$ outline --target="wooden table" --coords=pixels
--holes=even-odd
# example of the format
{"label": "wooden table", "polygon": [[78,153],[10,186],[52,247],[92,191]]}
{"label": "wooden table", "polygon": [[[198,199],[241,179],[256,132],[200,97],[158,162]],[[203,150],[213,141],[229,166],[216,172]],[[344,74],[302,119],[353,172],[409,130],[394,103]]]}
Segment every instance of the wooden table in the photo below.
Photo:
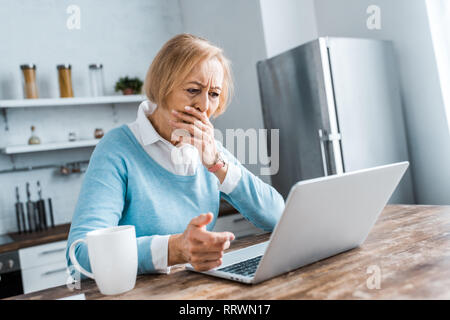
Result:
{"label": "wooden table", "polygon": [[[87,299],[450,299],[450,207],[426,206],[387,206],[380,217],[365,243],[359,248],[329,258],[255,285],[247,285],[187,271],[182,267],[177,267],[168,275],[139,275],[134,290],[117,296],[102,296],[92,280],[82,281],[80,290],[71,291],[64,286],[15,297],[17,299],[56,299],[73,295],[84,293]],[[231,250],[269,239],[269,233],[258,236],[234,241]],[[376,276],[380,275],[378,284]]]}

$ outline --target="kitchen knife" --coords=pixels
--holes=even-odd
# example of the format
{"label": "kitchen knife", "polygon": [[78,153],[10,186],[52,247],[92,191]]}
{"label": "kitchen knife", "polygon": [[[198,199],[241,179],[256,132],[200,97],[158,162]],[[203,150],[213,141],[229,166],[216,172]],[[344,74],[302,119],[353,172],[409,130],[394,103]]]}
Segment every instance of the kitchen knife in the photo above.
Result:
{"label": "kitchen knife", "polygon": [[38,213],[39,217],[41,231],[43,229],[47,229],[46,213],[45,206],[45,202],[42,198],[42,191],[39,180],[38,182],[37,180],[38,193],[39,199],[37,202]]}
{"label": "kitchen knife", "polygon": [[31,201],[31,196],[29,188],[29,184],[27,181],[26,185],[27,201],[26,205],[27,209],[27,216],[28,220],[29,232],[31,232],[35,231],[36,226],[35,219],[35,209],[34,202]]}
{"label": "kitchen knife", "polygon": [[20,202],[20,213],[22,224],[22,228],[25,233],[29,231],[27,231],[26,218],[25,213],[24,204],[23,202]]}
{"label": "kitchen knife", "polygon": [[52,204],[52,199],[50,198],[48,198],[49,213],[51,224],[52,229],[54,226],[55,228],[54,221],[53,211]]}
{"label": "kitchen knife", "polygon": [[17,222],[18,232],[20,235],[22,232],[26,232],[26,228],[23,213],[23,203],[20,202],[19,192],[19,188],[20,187],[16,186],[16,199],[17,201],[15,205],[16,211],[16,218]]}
{"label": "kitchen knife", "polygon": [[37,231],[41,231],[42,229],[42,224],[40,214],[40,209],[38,205],[38,201],[34,201],[36,202],[33,202],[34,208],[35,230]]}

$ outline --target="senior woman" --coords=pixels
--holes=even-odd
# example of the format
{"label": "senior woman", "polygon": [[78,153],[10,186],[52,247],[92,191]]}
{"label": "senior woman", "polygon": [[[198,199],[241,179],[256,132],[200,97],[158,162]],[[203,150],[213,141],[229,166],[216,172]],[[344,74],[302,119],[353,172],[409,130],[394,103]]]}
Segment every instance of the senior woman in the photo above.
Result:
{"label": "senior woman", "polygon": [[[174,264],[191,263],[196,270],[202,271],[221,266],[223,253],[234,239],[232,232],[212,232],[219,210],[219,202],[222,197],[231,204],[247,219],[259,228],[270,231],[274,228],[284,208],[284,200],[276,190],[256,177],[238,162],[236,158],[214,139],[214,129],[209,118],[216,117],[224,112],[229,101],[232,88],[230,66],[221,49],[202,38],[187,34],[181,34],[168,41],[161,49],[153,61],[146,75],[144,90],[148,99],[139,106],[136,121],[109,131],[96,146],[87,169],[73,217],[68,240],[68,247],[77,239],[84,238],[87,232],[97,229],[120,225],[135,225],[138,249],[138,273],[168,273]],[[89,259],[86,245],[80,242],[74,252],[81,266],[90,271]],[[66,254],[67,264],[71,265],[67,249]],[[183,161],[178,161],[176,155],[183,155]]]}

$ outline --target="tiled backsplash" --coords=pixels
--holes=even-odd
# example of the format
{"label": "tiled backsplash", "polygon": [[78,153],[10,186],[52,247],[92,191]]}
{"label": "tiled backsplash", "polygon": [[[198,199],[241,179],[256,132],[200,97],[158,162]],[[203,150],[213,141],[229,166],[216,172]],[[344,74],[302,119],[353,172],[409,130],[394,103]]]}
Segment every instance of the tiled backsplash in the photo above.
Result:
{"label": "tiled backsplash", "polygon": [[21,172],[2,175],[2,179],[5,178],[11,182],[3,188],[0,194],[0,234],[8,233],[17,231],[17,225],[15,211],[15,187],[19,185],[20,199],[24,204],[24,208],[26,208],[25,203],[27,199],[25,186],[26,182],[30,182],[31,201],[36,201],[38,198],[36,183],[39,179],[42,190],[42,196],[44,199],[51,198],[52,202],[55,224],[60,224],[67,223],[71,221],[72,216],[81,186],[82,181],[84,174],[74,174],[67,176],[62,176],[55,173],[55,169],[47,169],[28,172]]}

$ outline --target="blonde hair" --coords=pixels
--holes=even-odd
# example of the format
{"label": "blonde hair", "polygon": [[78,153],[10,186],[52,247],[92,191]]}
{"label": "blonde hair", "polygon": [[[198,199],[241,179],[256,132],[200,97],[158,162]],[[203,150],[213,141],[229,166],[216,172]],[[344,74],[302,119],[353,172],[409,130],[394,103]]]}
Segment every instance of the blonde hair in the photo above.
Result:
{"label": "blonde hair", "polygon": [[148,70],[144,83],[144,91],[148,99],[154,103],[164,106],[166,99],[174,89],[176,87],[181,84],[196,65],[201,62],[216,57],[223,67],[224,76],[220,98],[219,105],[213,116],[216,117],[223,113],[230,102],[233,90],[233,84],[231,70],[231,63],[224,55],[222,49],[212,44],[204,38],[184,33],[176,36],[166,42],[157,54]]}

